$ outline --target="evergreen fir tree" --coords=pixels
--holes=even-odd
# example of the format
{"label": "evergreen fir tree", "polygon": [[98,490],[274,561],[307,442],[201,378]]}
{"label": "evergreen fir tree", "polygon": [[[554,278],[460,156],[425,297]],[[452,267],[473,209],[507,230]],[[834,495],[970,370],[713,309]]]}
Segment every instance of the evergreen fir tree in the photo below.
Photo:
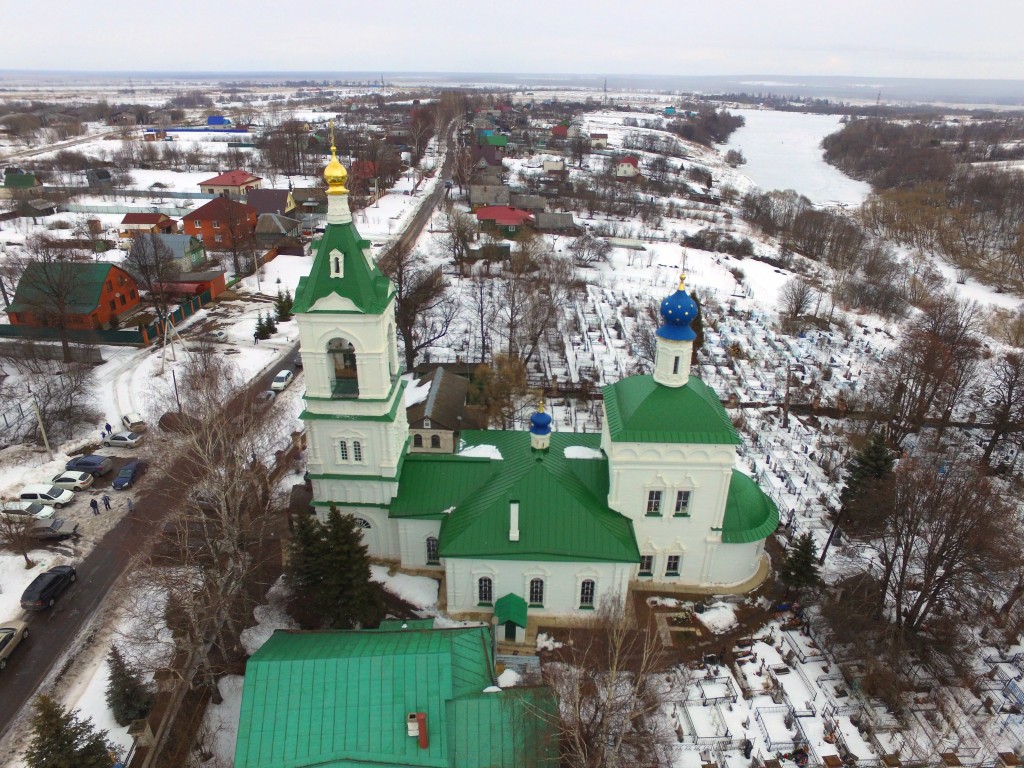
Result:
{"label": "evergreen fir tree", "polygon": [[780,580],[787,586],[787,597],[790,589],[796,589],[798,593],[803,588],[814,586],[820,583],[820,576],[818,571],[817,554],[816,546],[810,534],[806,533],[797,536],[787,551],[779,571]]}
{"label": "evergreen fir tree", "polygon": [[339,629],[376,626],[384,616],[383,598],[380,586],[370,580],[370,566],[368,552],[355,518],[341,513],[332,507],[324,524],[312,516],[302,516],[297,520],[290,544],[290,553],[287,574],[293,595],[292,613],[303,628],[330,628]]}
{"label": "evergreen fir tree", "polygon": [[874,486],[889,477],[895,463],[895,455],[886,445],[882,432],[876,432],[871,435],[863,448],[853,457],[848,466],[849,476],[840,496],[844,514],[854,513],[857,503]]}
{"label": "evergreen fir tree", "polygon": [[39,694],[34,703],[34,709],[30,720],[31,734],[24,758],[28,768],[110,768],[115,747],[107,739],[107,732],[97,730],[90,719],[81,720],[76,711],[69,711],[48,696]]}
{"label": "evergreen fir tree", "polygon": [[128,664],[116,645],[112,645],[107,660],[110,671],[106,694],[106,700],[117,724],[124,726],[147,715],[153,703],[153,693],[150,686],[143,680],[138,672]]}
{"label": "evergreen fir tree", "polygon": [[283,293],[279,290],[275,302],[275,306],[277,317],[277,321],[284,322],[290,320],[292,316],[293,299],[290,290],[286,288]]}
{"label": "evergreen fir tree", "polygon": [[276,328],[271,328],[272,319],[269,313],[265,316],[262,312],[259,312],[256,330],[256,334],[260,340],[264,340],[268,339]]}
{"label": "evergreen fir tree", "polygon": [[692,343],[691,366],[696,366],[698,363],[698,352],[703,346],[705,341],[704,337],[702,311],[702,306],[697,296],[696,291],[691,291],[690,296],[696,305],[697,309],[696,314],[690,326],[695,334],[695,337]]}
{"label": "evergreen fir tree", "polygon": [[277,327],[276,322],[272,313],[268,312],[265,319],[265,326],[268,338],[273,334],[277,332]]}

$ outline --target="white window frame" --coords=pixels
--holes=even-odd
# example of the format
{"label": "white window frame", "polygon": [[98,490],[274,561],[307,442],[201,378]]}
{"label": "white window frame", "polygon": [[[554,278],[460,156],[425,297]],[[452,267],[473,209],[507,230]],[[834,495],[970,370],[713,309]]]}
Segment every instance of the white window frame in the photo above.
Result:
{"label": "white window frame", "polygon": [[362,444],[360,440],[353,440],[352,449],[353,463],[363,463],[364,457],[362,448]]}
{"label": "white window frame", "polygon": [[[543,608],[546,589],[546,579],[542,576],[532,576],[528,582],[528,607]],[[534,584],[539,583],[540,601],[534,600]]]}
{"label": "white window frame", "polygon": [[[693,491],[689,489],[677,490],[674,505],[673,517],[686,517],[690,516],[690,508],[692,504],[693,496]],[[682,500],[686,502],[681,504]]]}
{"label": "white window frame", "polygon": [[[597,586],[597,579],[588,577],[583,579],[580,583],[579,590],[579,608],[589,610],[596,608]],[[590,589],[589,600],[586,599],[586,586],[590,584]]]}
{"label": "white window frame", "polygon": [[[494,603],[494,577],[490,575],[481,575],[476,577],[475,581],[476,597],[476,603],[480,606],[492,606]],[[484,579],[488,581],[488,588],[490,595],[490,600],[483,600],[481,586]]]}
{"label": "white window frame", "polygon": [[[680,575],[682,562],[682,554],[672,554],[666,556],[665,575],[667,577],[677,577]],[[673,557],[676,561],[676,566],[674,570],[671,567]]]}
{"label": "white window frame", "polygon": [[[645,516],[650,517],[659,517],[663,516],[664,495],[664,489],[653,488],[647,490],[647,494],[645,508]],[[652,512],[652,504],[656,506]]]}
{"label": "white window frame", "polygon": [[[641,555],[641,558],[638,575],[642,577],[653,577],[655,556],[652,554],[647,554],[645,555]],[[645,558],[649,560],[649,566],[645,571],[644,566],[644,560]]]}
{"label": "white window frame", "polygon": [[347,462],[349,460],[348,441],[346,440],[340,440],[338,443],[338,450],[339,456],[341,461]]}
{"label": "white window frame", "polygon": [[[437,536],[429,536],[425,539],[426,561],[426,565],[440,565],[439,548],[439,542]],[[433,549],[433,558],[431,558],[431,552]],[[433,542],[433,546],[431,546],[431,542]]]}

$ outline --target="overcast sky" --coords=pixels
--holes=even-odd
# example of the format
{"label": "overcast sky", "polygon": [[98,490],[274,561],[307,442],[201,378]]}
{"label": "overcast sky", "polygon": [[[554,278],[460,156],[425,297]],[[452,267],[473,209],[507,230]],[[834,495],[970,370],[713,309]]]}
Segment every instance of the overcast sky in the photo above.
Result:
{"label": "overcast sky", "polygon": [[0,69],[159,71],[423,71],[689,75],[818,75],[1024,79],[1021,33],[1024,28],[1024,3],[1019,0],[703,0],[636,0],[629,2],[566,0],[512,0],[506,3],[459,0],[360,0],[176,0],[167,4],[137,0],[38,0],[30,2],[3,1],[0,14],[6,34],[0,48]]}

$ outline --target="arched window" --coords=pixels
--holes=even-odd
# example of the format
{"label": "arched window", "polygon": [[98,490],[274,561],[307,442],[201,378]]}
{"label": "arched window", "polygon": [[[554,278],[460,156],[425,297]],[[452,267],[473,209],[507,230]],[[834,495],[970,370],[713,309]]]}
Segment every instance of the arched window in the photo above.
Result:
{"label": "arched window", "polygon": [[438,435],[435,434],[431,436],[431,449],[438,449],[441,447],[440,438]]}
{"label": "arched window", "polygon": [[421,434],[415,434],[413,438],[413,446],[416,448],[423,448],[423,439]]}
{"label": "arched window", "polygon": [[580,591],[580,608],[593,608],[595,596],[595,581],[590,579],[586,579],[582,581]]}
{"label": "arched window", "polygon": [[359,517],[354,517],[355,521],[358,528],[366,530],[371,530],[372,526],[369,521],[363,518]]}
{"label": "arched window", "polygon": [[343,461],[348,461],[348,446],[347,441],[342,440],[339,444],[339,449],[340,459]]}
{"label": "arched window", "polygon": [[343,338],[334,338],[329,341],[327,347],[328,357],[331,367],[332,398],[353,398],[359,396],[356,354],[354,346],[351,342]]}
{"label": "arched window", "polygon": [[360,441],[353,441],[353,460],[356,462],[362,462],[363,458],[361,443]]}
{"label": "arched window", "polygon": [[426,553],[427,557],[426,561],[428,565],[435,565],[439,564],[438,543],[438,539],[432,536],[427,538],[426,543]]}
{"label": "arched window", "polygon": [[493,601],[493,583],[491,577],[480,577],[478,580],[478,604],[490,605]]}
{"label": "arched window", "polygon": [[536,578],[530,581],[529,588],[529,606],[543,607],[544,597],[544,579]]}

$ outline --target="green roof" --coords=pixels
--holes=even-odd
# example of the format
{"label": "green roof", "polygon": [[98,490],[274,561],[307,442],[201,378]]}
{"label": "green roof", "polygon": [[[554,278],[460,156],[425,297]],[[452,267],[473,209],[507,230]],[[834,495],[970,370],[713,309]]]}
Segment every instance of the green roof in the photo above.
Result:
{"label": "green roof", "polygon": [[67,291],[66,314],[77,315],[88,315],[98,306],[105,282],[115,265],[103,262],[85,262],[56,261],[52,262],[28,262],[20,278],[14,299],[7,311],[43,312],[52,305],[54,298],[65,296],[65,285]]}
{"label": "green roof", "polygon": [[531,688],[513,688],[499,692],[479,693],[448,702],[448,739],[458,760],[451,764],[460,768],[555,768],[558,764],[558,738],[555,723],[558,711],[557,700],[549,687]]}
{"label": "green roof", "polygon": [[471,493],[485,484],[502,469],[501,463],[484,458],[476,458],[445,454],[407,453],[401,471],[399,493],[391,502],[389,517],[397,518],[445,519],[448,511],[460,504],[469,497]]}
{"label": "green roof", "polygon": [[779,523],[779,512],[773,500],[765,494],[753,479],[734,468],[729,488],[722,531],[722,542],[732,544],[750,543],[764,539],[776,530]]}
{"label": "green roof", "polygon": [[37,186],[37,180],[35,175],[31,173],[17,174],[12,173],[4,175],[4,187],[11,189],[27,189]]}
{"label": "green roof", "polygon": [[[297,768],[301,766],[357,767],[368,766],[502,766],[547,764],[534,761],[539,745],[554,743],[552,718],[540,716],[555,711],[554,697],[548,688],[482,693],[493,684],[490,634],[485,626],[436,629],[410,627],[406,629],[329,632],[277,631],[247,662],[234,764],[238,768]],[[425,750],[407,732],[407,714],[425,712],[429,744]]]}
{"label": "green roof", "polygon": [[603,389],[608,428],[613,442],[697,443],[702,444],[741,444],[741,439],[714,391],[695,376],[691,376],[685,386],[674,388],[657,384],[651,375],[627,377]]}
{"label": "green roof", "polygon": [[480,143],[497,147],[506,147],[508,142],[508,137],[503,135],[492,134],[490,135],[486,135],[482,137],[483,141]]}
{"label": "green roof", "polygon": [[[411,464],[405,465],[398,495],[432,492],[444,499],[452,477],[456,479],[447,497],[454,510],[443,518],[439,539],[439,554],[443,557],[506,559],[543,561],[636,562],[640,561],[631,520],[607,507],[608,481],[607,459],[566,459],[563,450],[570,446],[600,447],[599,434],[553,433],[548,451],[533,451],[529,432],[480,430],[460,433],[467,445],[495,445],[503,459],[485,459],[495,470],[476,487],[467,491],[464,478],[457,471],[425,474],[412,483],[406,474]],[[510,503],[519,502],[519,541],[509,541]],[[427,482],[443,487],[427,491]],[[455,456],[453,464],[468,458]]]}
{"label": "green roof", "polygon": [[[309,275],[300,279],[295,296],[293,311],[297,313],[309,311],[321,298],[333,294],[350,299],[362,313],[381,314],[386,311],[395,290],[390,281],[362,252],[371,245],[360,236],[353,223],[342,224],[329,224],[322,238],[314,244],[316,255]],[[331,253],[336,250],[343,255],[343,278],[331,277]]]}
{"label": "green roof", "polygon": [[508,621],[513,621],[516,625],[525,629],[527,626],[527,621],[528,607],[526,601],[521,597],[513,593],[509,593],[497,600],[494,605],[494,614],[497,619],[499,625],[504,624]]}

